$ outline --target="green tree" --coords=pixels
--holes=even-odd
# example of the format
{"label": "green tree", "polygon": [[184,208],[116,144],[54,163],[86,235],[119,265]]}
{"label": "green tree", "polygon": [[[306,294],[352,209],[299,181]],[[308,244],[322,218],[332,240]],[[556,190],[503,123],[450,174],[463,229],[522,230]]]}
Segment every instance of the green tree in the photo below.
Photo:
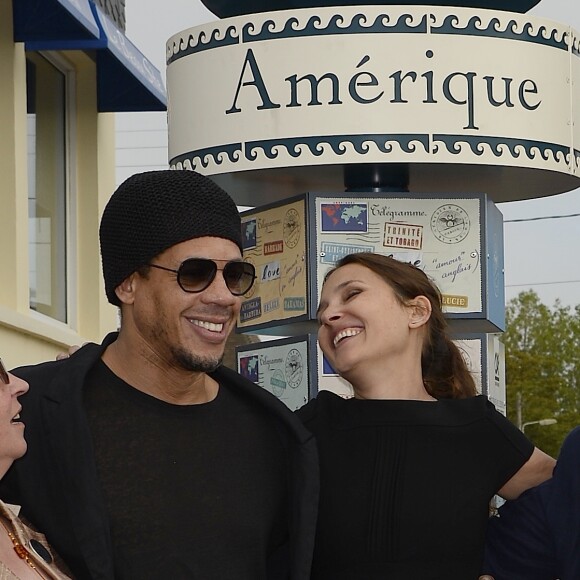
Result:
{"label": "green tree", "polygon": [[580,422],[580,306],[564,308],[558,300],[551,309],[544,305],[534,291],[525,291],[509,302],[506,309],[506,330],[502,338],[505,345],[506,367],[506,382],[508,417],[516,424],[548,418],[555,418],[558,423],[550,426],[530,425],[526,428],[526,435],[540,448],[556,458],[565,435]]}

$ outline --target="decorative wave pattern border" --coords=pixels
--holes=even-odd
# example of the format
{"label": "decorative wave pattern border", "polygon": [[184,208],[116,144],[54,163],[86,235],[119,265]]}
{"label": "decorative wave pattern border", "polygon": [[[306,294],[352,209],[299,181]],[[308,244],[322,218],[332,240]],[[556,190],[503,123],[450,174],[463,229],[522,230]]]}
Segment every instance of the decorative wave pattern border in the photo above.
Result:
{"label": "decorative wave pattern border", "polygon": [[348,152],[351,147],[359,154],[363,155],[371,152],[371,144],[375,145],[377,149],[386,154],[393,152],[393,144],[397,143],[405,153],[414,153],[420,144],[427,153],[429,148],[429,136],[425,134],[368,134],[359,135],[318,136],[252,141],[245,143],[245,157],[250,161],[256,161],[258,149],[269,159],[274,159],[278,157],[280,148],[284,148],[289,155],[294,158],[300,157],[306,148],[315,158],[323,155],[328,147],[332,148],[333,153],[340,156]]}
{"label": "decorative wave pattern border", "polygon": [[290,17],[285,23],[282,29],[276,31],[277,25],[274,20],[267,20],[259,27],[252,23],[245,24],[242,31],[242,42],[252,42],[285,38],[290,38],[350,34],[418,33],[427,33],[427,20],[428,14],[423,14],[420,21],[413,26],[412,22],[418,18],[410,14],[402,14],[393,22],[393,18],[386,13],[382,13],[373,18],[362,13],[358,13],[352,17],[351,22],[347,22],[348,18],[341,14],[334,14],[326,25],[322,25],[323,19],[317,15],[311,16],[303,27],[297,17]]}
{"label": "decorative wave pattern border", "polygon": [[[544,45],[566,51],[569,49],[570,35],[568,31],[564,31],[561,40],[557,38],[559,32],[554,27],[550,33],[544,25],[538,27],[535,34],[533,33],[535,26],[530,22],[526,22],[522,27],[521,31],[517,30],[519,26],[516,20],[502,23],[499,18],[492,18],[486,26],[482,24],[482,19],[478,16],[471,17],[465,26],[460,26],[458,16],[449,14],[441,25],[432,24],[430,28],[432,34],[457,35],[500,38]],[[434,14],[430,16],[435,23]]]}
{"label": "decorative wave pattern border", "polygon": [[[403,152],[411,155],[418,150],[433,156],[433,161],[437,161],[437,153],[447,152],[456,155],[464,154],[466,145],[474,155],[481,157],[489,150],[497,158],[505,157],[508,152],[514,160],[523,156],[535,161],[539,156],[545,161],[551,161],[571,167],[571,151],[569,147],[547,142],[485,136],[473,136],[437,134],[431,136],[427,134],[369,134],[362,135],[317,136],[251,141],[244,143],[234,143],[191,151],[175,157],[170,162],[171,168],[181,168],[189,164],[193,170],[199,167],[207,168],[212,162],[216,165],[221,165],[227,158],[231,164],[243,159],[252,162],[257,160],[260,154],[271,160],[278,158],[283,150],[290,157],[298,159],[305,151],[316,157],[321,157],[329,147],[336,156],[341,156],[353,149],[360,155],[366,155],[374,149],[387,155],[392,152],[396,143]],[[576,165],[580,165],[580,150],[573,149]]]}
{"label": "decorative wave pattern border", "polygon": [[[212,161],[216,165],[221,165],[227,159],[232,163],[239,161],[242,156],[242,143],[232,143],[225,145],[206,148],[181,154],[170,160],[169,164],[171,168],[176,168],[181,169],[188,165],[194,170],[201,165],[203,168],[207,168]],[[198,163],[194,163],[197,158]]]}
{"label": "decorative wave pattern border", "polygon": [[202,30],[197,37],[191,34],[186,37],[179,38],[179,42],[174,41],[172,45],[167,44],[167,53],[166,64],[168,65],[179,59],[190,55],[225,46],[230,46],[239,44],[240,40],[238,31],[236,26],[230,24],[224,32],[215,27],[209,34]]}
{"label": "decorative wave pattern border", "polygon": [[572,39],[568,28],[561,32],[555,27],[550,31],[545,25],[535,26],[531,21],[519,23],[513,19],[502,22],[498,17],[492,17],[485,25],[482,16],[472,16],[465,25],[461,25],[462,18],[456,14],[448,14],[440,25],[438,15],[432,12],[425,12],[421,14],[402,13],[396,18],[384,13],[373,16],[358,13],[350,17],[343,14],[333,14],[330,18],[312,14],[305,22],[295,15],[277,23],[274,19],[265,20],[261,25],[251,22],[244,23],[240,31],[234,23],[224,31],[216,28],[210,31],[202,30],[197,38],[191,34],[178,40],[167,46],[167,64],[189,55],[216,48],[238,44],[278,39],[353,34],[373,34],[414,33],[440,35],[456,35],[500,38],[543,45],[566,51],[572,46],[572,51],[579,55],[578,39]]}
{"label": "decorative wave pattern border", "polygon": [[450,135],[434,134],[433,139],[433,146],[432,153],[437,154],[440,149],[438,143],[443,144],[448,153],[457,155],[463,152],[462,144],[468,145],[472,153],[478,156],[485,155],[487,147],[495,157],[503,157],[507,149],[514,159],[519,159],[523,153],[529,160],[535,160],[539,154],[545,162],[551,159],[557,163],[564,163],[570,166],[570,147],[547,142],[531,140],[481,136]]}

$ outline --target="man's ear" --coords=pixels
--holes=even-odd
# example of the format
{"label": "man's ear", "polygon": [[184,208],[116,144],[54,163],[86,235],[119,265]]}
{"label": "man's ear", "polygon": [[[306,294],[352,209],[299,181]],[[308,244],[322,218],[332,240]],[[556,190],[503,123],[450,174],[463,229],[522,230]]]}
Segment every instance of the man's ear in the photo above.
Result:
{"label": "man's ear", "polygon": [[115,289],[115,293],[122,304],[133,304],[135,298],[134,293],[135,288],[136,284],[135,278],[138,274],[134,272],[129,276],[120,284]]}
{"label": "man's ear", "polygon": [[418,328],[426,324],[430,317],[432,309],[430,301],[424,296],[420,295],[411,300],[408,304],[409,312],[410,310],[409,321],[409,328]]}

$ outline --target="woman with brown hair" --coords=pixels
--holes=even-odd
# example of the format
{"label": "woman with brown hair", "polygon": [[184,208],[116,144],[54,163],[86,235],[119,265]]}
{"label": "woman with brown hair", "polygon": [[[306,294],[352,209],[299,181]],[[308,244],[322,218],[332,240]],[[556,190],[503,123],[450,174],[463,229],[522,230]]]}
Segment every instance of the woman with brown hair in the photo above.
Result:
{"label": "woman with brown hair", "polygon": [[325,276],[318,313],[320,347],[335,370],[354,387],[354,399],[344,399],[325,390],[297,413],[316,436],[319,448],[321,472],[321,496],[312,580],[471,580],[479,578],[489,502],[496,493],[510,499],[550,477],[555,461],[538,449],[482,396],[476,396],[475,384],[456,345],[449,339],[439,291],[420,269],[383,255],[365,253],[346,256]]}

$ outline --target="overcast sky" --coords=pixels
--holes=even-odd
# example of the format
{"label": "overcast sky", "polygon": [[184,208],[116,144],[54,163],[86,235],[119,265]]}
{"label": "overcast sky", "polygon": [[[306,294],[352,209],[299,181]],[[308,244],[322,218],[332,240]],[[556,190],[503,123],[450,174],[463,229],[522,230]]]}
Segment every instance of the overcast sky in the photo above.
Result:
{"label": "overcast sky", "polygon": [[[522,290],[534,289],[545,304],[552,306],[557,298],[565,305],[574,306],[580,304],[580,194],[578,190],[543,199],[498,204],[504,216],[506,285],[506,299],[514,298]],[[165,76],[165,43],[170,36],[187,28],[215,20],[214,16],[197,0],[126,0],[127,35]],[[118,114],[117,177],[118,183],[135,172],[167,167],[167,141],[166,118],[164,113]],[[579,0],[542,0],[531,13],[568,24],[580,32],[580,11]],[[575,120],[580,119],[578,112]]]}

